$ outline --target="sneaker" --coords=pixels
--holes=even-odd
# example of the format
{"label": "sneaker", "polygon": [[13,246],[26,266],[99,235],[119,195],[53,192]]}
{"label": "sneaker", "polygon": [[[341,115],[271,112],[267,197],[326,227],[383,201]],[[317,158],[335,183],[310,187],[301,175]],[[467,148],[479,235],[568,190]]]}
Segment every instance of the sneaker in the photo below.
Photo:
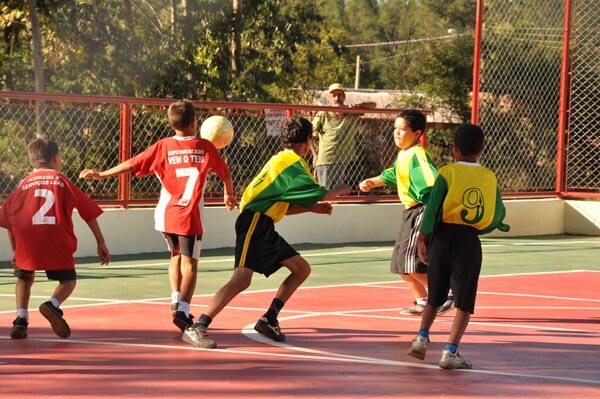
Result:
{"label": "sneaker", "polygon": [[174,318],[176,317],[176,313],[178,310],[179,303],[177,302],[171,304],[171,309],[172,317]]}
{"label": "sneaker", "polygon": [[438,315],[442,315],[454,308],[454,298],[450,295],[447,300],[439,307],[437,311]]}
{"label": "sneaker", "polygon": [[26,319],[22,317],[17,317],[13,322],[13,326],[10,333],[10,337],[15,339],[22,338],[26,338],[27,336],[27,330],[28,324],[27,319]]}
{"label": "sneaker", "polygon": [[281,332],[278,321],[275,322],[275,324],[269,324],[268,320],[264,317],[261,317],[257,322],[254,327],[255,331],[259,332],[260,334],[269,338],[277,342],[281,342],[285,341],[285,335]]}
{"label": "sneaker", "polygon": [[418,305],[415,301],[410,307],[404,308],[400,310],[400,314],[405,315],[422,315],[425,305],[419,304]]}
{"label": "sneaker", "polygon": [[51,301],[43,302],[39,307],[39,312],[49,321],[54,332],[58,336],[65,339],[69,337],[71,333],[70,328],[66,322],[63,317],[63,311],[53,305]]}
{"label": "sneaker", "polygon": [[179,328],[183,333],[186,328],[187,328],[193,325],[194,323],[193,321],[194,317],[191,313],[187,317],[183,311],[176,311],[173,320],[173,324]]}
{"label": "sneaker", "polygon": [[439,362],[439,367],[446,369],[472,369],[472,363],[466,358],[461,356],[459,352],[453,353],[449,350],[443,350],[441,359]]}
{"label": "sneaker", "polygon": [[421,360],[425,359],[426,352],[430,341],[428,337],[425,337],[421,335],[417,335],[412,341],[410,349],[408,355],[412,356]]}
{"label": "sneaker", "polygon": [[183,330],[182,340],[187,343],[199,348],[203,348],[208,349],[217,347],[217,343],[208,336],[207,332],[206,327],[198,325],[193,325]]}

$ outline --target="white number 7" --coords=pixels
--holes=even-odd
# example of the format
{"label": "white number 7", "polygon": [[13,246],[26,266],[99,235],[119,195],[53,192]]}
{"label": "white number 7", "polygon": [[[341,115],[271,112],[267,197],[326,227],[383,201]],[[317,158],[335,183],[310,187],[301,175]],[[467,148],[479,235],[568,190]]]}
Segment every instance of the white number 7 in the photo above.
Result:
{"label": "white number 7", "polygon": [[196,182],[199,176],[199,172],[197,168],[191,167],[187,168],[176,168],[176,177],[188,177],[184,191],[183,195],[178,201],[177,205],[182,206],[187,206],[192,197]]}
{"label": "white number 7", "polygon": [[40,208],[34,215],[32,218],[32,225],[45,225],[49,224],[52,225],[56,224],[56,216],[45,216],[48,211],[52,208],[55,202],[55,197],[53,192],[47,189],[36,189],[34,193],[35,197],[41,197],[47,199]]}

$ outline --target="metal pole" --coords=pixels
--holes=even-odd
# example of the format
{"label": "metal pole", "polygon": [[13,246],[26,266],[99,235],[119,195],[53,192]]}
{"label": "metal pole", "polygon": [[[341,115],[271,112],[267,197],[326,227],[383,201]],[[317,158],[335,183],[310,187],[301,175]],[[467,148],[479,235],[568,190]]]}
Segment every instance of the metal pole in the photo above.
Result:
{"label": "metal pole", "polygon": [[572,4],[571,0],[565,0],[565,10],[563,36],[562,63],[561,68],[560,93],[558,123],[557,163],[556,184],[555,189],[558,194],[562,193],[565,189],[566,156],[567,126],[569,108],[570,56],[570,42],[571,18]]}
{"label": "metal pole", "polygon": [[471,124],[479,124],[479,108],[480,74],[481,52],[482,31],[484,7],[484,0],[477,0],[476,13],[475,32],[474,53],[473,70],[472,93],[472,103]]}

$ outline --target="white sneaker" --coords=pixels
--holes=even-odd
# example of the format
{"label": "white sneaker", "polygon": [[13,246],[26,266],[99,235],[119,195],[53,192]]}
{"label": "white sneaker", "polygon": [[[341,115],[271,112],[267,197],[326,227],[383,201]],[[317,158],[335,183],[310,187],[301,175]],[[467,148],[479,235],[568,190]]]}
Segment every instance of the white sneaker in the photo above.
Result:
{"label": "white sneaker", "polygon": [[472,363],[466,358],[461,356],[459,352],[453,353],[449,350],[443,350],[441,359],[439,363],[439,367],[446,369],[472,369]]}
{"label": "white sneaker", "polygon": [[442,315],[448,312],[454,308],[454,298],[450,295],[448,298],[437,310],[438,315]]}
{"label": "white sneaker", "polygon": [[425,359],[426,352],[430,341],[428,337],[420,336],[422,335],[417,335],[412,341],[410,349],[408,355],[412,356],[421,360]]}
{"label": "white sneaker", "polygon": [[208,336],[207,332],[206,327],[200,326],[195,324],[188,327],[183,331],[182,340],[187,343],[199,348],[211,349],[217,347],[217,343]]}

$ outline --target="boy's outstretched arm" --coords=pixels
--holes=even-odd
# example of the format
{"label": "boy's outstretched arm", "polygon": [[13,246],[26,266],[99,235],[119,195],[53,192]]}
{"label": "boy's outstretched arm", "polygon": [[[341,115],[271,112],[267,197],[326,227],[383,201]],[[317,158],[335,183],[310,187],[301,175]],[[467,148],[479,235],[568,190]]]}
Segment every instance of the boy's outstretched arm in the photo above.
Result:
{"label": "boy's outstretched arm", "polygon": [[79,178],[88,179],[99,180],[120,174],[132,171],[131,163],[128,160],[121,163],[114,167],[104,171],[99,172],[93,169],[85,169],[79,174]]}
{"label": "boy's outstretched arm", "polygon": [[225,184],[224,202],[228,211],[231,211],[235,208],[239,206],[239,202],[237,197],[235,196],[233,188],[232,178],[229,171],[223,180],[224,186]]}
{"label": "boy's outstretched arm", "polygon": [[381,187],[385,185],[385,184],[379,175],[374,177],[370,178],[364,180],[359,183],[359,189],[364,192],[368,192],[372,189],[377,187]]}
{"label": "boy's outstretched arm", "polygon": [[345,195],[350,194],[351,190],[350,186],[346,184],[342,184],[328,191],[328,193],[320,200],[323,202],[330,201],[341,195]]}
{"label": "boy's outstretched arm", "polygon": [[310,212],[321,214],[331,215],[332,211],[332,205],[327,202],[320,202],[309,208],[297,205],[293,205],[288,208],[286,215],[292,215]]}
{"label": "boy's outstretched arm", "polygon": [[97,242],[97,250],[101,265],[108,265],[110,260],[110,254],[105,242],[104,238],[96,218],[86,221]]}

